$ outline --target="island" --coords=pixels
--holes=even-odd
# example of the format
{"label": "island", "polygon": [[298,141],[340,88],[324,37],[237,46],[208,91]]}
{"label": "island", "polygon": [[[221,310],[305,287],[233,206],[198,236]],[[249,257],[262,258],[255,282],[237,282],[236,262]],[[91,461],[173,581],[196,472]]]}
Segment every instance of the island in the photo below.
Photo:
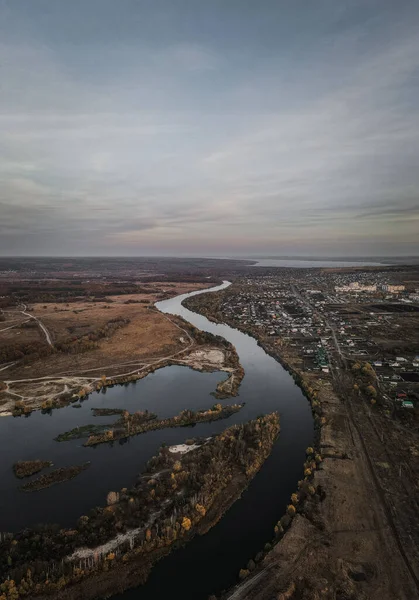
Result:
{"label": "island", "polygon": [[28,596],[32,598],[54,596],[60,589],[62,597],[70,600],[82,597],[86,599],[101,598],[145,582],[154,563],[173,549],[187,542],[196,534],[203,534],[209,530],[240,495],[268,457],[279,432],[280,426],[278,413],[272,413],[243,424],[231,426],[218,435],[199,443],[172,448],[164,447],[149,461],[146,471],[132,488],[108,493],[107,507],[99,507],[80,517],[75,528],[63,530],[53,526],[25,530],[2,539],[0,546],[0,589],[5,590],[6,598]]}
{"label": "island", "polygon": [[100,425],[94,424],[78,427],[57,436],[56,441],[60,442],[88,437],[83,446],[94,446],[104,443],[108,443],[151,431],[165,428],[193,426],[198,423],[213,421],[226,418],[239,411],[245,404],[236,404],[223,406],[218,403],[209,409],[200,411],[184,410],[174,417],[162,419],[157,419],[157,415],[148,411],[138,411],[132,414],[125,410],[121,411],[117,409],[99,409],[103,411],[109,411],[105,414],[112,414],[121,413],[121,417],[114,424]]}
{"label": "island", "polygon": [[28,492],[33,492],[41,490],[74,478],[90,466],[90,462],[83,463],[85,464],[66,467],[61,467],[39,477],[21,486],[21,491]]}
{"label": "island", "polygon": [[53,465],[52,461],[43,461],[39,459],[35,459],[37,460],[18,461],[13,465],[13,469],[15,476],[19,478],[23,478],[28,477],[34,474],[39,472],[44,469],[52,466]]}

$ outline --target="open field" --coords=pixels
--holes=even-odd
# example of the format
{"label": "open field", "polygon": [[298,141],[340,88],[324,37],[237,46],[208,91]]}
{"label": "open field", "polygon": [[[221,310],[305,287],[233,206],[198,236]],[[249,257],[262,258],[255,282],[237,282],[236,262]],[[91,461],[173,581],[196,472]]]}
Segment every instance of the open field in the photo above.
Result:
{"label": "open field", "polygon": [[[122,374],[131,374],[152,364],[172,358],[191,346],[191,339],[173,320],[154,309],[152,304],[157,300],[205,287],[201,282],[196,284],[177,282],[170,284],[157,282],[144,285],[149,293],[109,295],[106,302],[93,302],[87,299],[70,302],[35,303],[26,308],[20,305],[6,310],[0,333],[0,348],[34,349],[28,356],[15,356],[1,365],[2,391],[0,387],[0,412],[7,413],[12,410],[16,401],[23,401],[27,408],[39,407],[43,402],[80,390],[105,376],[110,377]],[[221,366],[224,358],[216,355],[213,350],[209,357],[192,356],[190,363],[212,363]],[[48,333],[52,346],[49,346],[42,325]],[[33,315],[33,319],[23,314]]]}

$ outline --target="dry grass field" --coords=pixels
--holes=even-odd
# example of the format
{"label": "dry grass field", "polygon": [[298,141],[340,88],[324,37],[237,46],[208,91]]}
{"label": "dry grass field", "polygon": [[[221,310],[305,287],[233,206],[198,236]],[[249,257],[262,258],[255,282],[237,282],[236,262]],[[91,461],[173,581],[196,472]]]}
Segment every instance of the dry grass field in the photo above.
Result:
{"label": "dry grass field", "polygon": [[[39,303],[28,306],[25,312],[39,320],[49,333],[53,346],[52,350],[48,345],[46,336],[37,322],[19,312],[24,307],[17,307],[5,313],[6,320],[0,323],[0,349],[11,345],[35,343],[48,354],[28,361],[18,360],[9,366],[6,361],[1,367],[0,378],[4,383],[0,392],[0,408],[4,411],[11,408],[16,400],[35,402],[68,391],[79,389],[85,378],[86,382],[104,375],[108,377],[130,372],[137,368],[175,355],[188,347],[190,340],[174,322],[153,307],[154,302],[164,297],[169,297],[207,287],[203,284],[183,283],[149,283],[152,293],[107,296],[107,301],[93,302],[86,299],[69,303]],[[84,336],[94,335],[104,330],[106,334],[95,342],[95,347],[82,352],[71,352],[57,351],[64,344],[69,344]],[[107,331],[107,324],[117,322],[117,328]]]}

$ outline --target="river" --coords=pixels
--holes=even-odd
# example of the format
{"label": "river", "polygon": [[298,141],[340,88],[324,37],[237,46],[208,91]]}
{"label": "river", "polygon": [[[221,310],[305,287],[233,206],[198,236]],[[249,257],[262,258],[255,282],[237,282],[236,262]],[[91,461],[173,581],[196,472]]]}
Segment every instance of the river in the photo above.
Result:
{"label": "river", "polygon": [[[131,411],[148,409],[163,417],[176,415],[184,408],[197,409],[210,407],[215,401],[211,395],[219,380],[226,377],[225,373],[200,373],[183,366],[171,366],[160,369],[135,383],[106,389],[106,393],[92,393],[79,409],[69,406],[46,414],[36,411],[29,418],[0,418],[0,531],[14,531],[43,522],[55,522],[70,528],[79,516],[87,513],[92,507],[105,504],[107,492],[131,486],[162,443],[178,444],[191,437],[217,434],[227,427],[273,411],[279,411],[281,419],[281,432],[270,456],[242,496],[227,512],[218,524],[205,535],[196,537],[183,548],[173,552],[154,567],[146,584],[114,598],[147,600],[170,597],[186,600],[207,600],[208,596],[234,584],[239,570],[272,538],[274,525],[281,516],[301,477],[306,447],[312,444],[314,432],[310,406],[300,389],[285,369],[262,349],[253,338],[224,324],[215,324],[183,307],[181,302],[190,295],[223,289],[230,284],[225,281],[221,286],[177,297],[158,303],[156,308],[166,313],[179,315],[200,329],[222,336],[235,345],[245,373],[237,401],[246,403],[243,409],[227,419],[198,425],[189,430],[183,428],[154,431],[131,438],[126,443],[104,444],[94,448],[84,448],[81,439],[60,443],[53,440],[58,434],[87,423],[113,422],[114,417],[92,417],[91,407],[121,407]],[[53,460],[55,467],[78,464],[91,460],[91,466],[74,479],[38,492],[26,494],[18,490],[22,482],[14,477],[11,466],[15,461],[35,459]],[[222,402],[231,404],[231,398]]]}
{"label": "river", "polygon": [[230,283],[225,281],[222,285],[206,290],[183,295],[158,303],[157,308],[163,312],[180,316],[200,329],[224,337],[235,346],[245,373],[240,390],[240,401],[247,404],[235,417],[234,422],[246,421],[263,413],[279,411],[281,420],[281,432],[270,456],[242,496],[227,512],[218,524],[203,536],[197,536],[183,548],[173,552],[154,567],[146,584],[136,589],[129,590],[115,598],[127,600],[154,600],[162,598],[180,598],[184,600],[206,600],[210,594],[220,592],[236,583],[239,570],[262,549],[265,543],[272,539],[274,526],[284,512],[291,495],[297,488],[297,482],[302,476],[305,449],[313,443],[314,431],[310,405],[288,372],[262,349],[253,338],[225,324],[216,324],[182,306],[183,300],[190,296],[226,288]]}

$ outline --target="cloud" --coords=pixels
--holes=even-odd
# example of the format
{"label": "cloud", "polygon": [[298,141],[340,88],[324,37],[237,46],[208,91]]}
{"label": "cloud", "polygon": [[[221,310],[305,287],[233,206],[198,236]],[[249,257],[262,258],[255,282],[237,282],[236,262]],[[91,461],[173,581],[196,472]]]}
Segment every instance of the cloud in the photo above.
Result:
{"label": "cloud", "polygon": [[168,47],[156,53],[153,57],[153,62],[156,68],[166,71],[179,70],[187,72],[203,72],[215,70],[220,65],[220,60],[215,52],[198,44],[190,43],[179,43]]}
{"label": "cloud", "polygon": [[[205,249],[218,253],[260,251],[296,253],[311,242],[315,253],[324,247],[383,252],[390,246],[419,251],[413,224],[417,224],[419,129],[418,93],[419,45],[415,26],[419,23],[417,11],[377,12],[378,3],[354,3],[354,12],[334,9],[335,3],[322,1],[317,9],[323,13],[304,33],[305,44],[268,37],[254,27],[246,10],[240,27],[228,33],[215,19],[217,39],[186,22],[181,34],[152,39],[151,34],[105,44],[91,35],[78,47],[56,40],[50,28],[42,33],[36,19],[25,20],[24,35],[20,32],[22,13],[16,13],[0,44],[1,77],[5,84],[0,100],[0,253],[14,253],[20,249],[51,253],[72,249],[76,240],[78,254],[103,251],[156,252],[159,246],[200,255]],[[298,13],[282,16],[297,28]],[[272,4],[266,3],[267,17],[276,15]]]}

